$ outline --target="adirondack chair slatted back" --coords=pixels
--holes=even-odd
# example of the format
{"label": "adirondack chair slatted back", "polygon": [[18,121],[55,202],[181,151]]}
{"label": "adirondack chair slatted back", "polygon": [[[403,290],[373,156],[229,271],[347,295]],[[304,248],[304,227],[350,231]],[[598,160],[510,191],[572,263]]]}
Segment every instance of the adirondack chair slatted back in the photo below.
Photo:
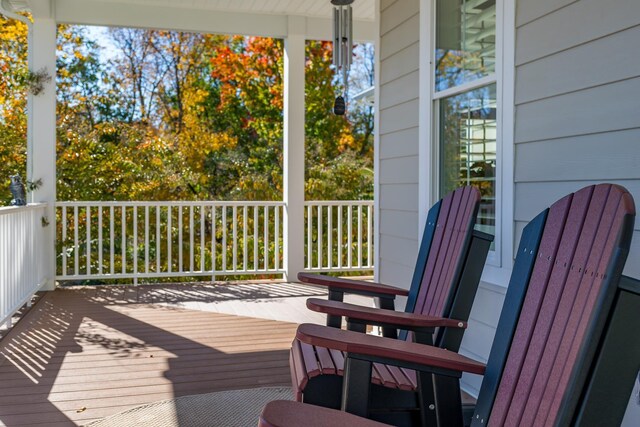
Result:
{"label": "adirondack chair slatted back", "polygon": [[[599,337],[606,321],[606,314],[611,306],[629,247],[635,209],[632,197],[624,188],[608,183],[585,188],[560,200],[533,221],[524,231],[505,304],[514,305],[503,310],[473,421],[474,425],[500,426],[507,425],[557,425],[563,413],[572,413],[584,384],[597,342],[589,337]],[[509,356],[498,357],[500,351]],[[536,235],[543,228],[541,239]]]}
{"label": "adirondack chair slatted back", "polygon": [[448,195],[431,208],[429,213],[419,254],[423,262],[416,265],[424,265],[422,270],[416,268],[412,283],[419,283],[419,286],[411,286],[414,292],[410,294],[406,311],[422,314],[438,316],[447,316],[450,306],[450,302],[457,289],[454,285],[458,280],[465,253],[461,248],[469,242],[474,225],[481,193],[475,187],[467,186],[458,189]]}

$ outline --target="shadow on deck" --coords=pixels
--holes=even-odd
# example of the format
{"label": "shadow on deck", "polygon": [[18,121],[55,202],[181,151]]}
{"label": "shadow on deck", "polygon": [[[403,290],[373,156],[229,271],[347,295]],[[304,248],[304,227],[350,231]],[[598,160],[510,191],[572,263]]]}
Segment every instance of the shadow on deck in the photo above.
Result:
{"label": "shadow on deck", "polygon": [[[298,316],[307,309],[298,306],[309,296],[325,295],[324,291],[303,285],[283,283],[253,284],[227,285],[198,284],[185,286],[95,287],[60,289],[46,294],[0,343],[0,423],[8,426],[31,425],[63,426],[81,424],[142,404],[186,395],[265,386],[290,386],[288,352],[298,322],[310,320]],[[289,323],[272,319],[288,316]],[[245,311],[245,317],[235,315]]]}

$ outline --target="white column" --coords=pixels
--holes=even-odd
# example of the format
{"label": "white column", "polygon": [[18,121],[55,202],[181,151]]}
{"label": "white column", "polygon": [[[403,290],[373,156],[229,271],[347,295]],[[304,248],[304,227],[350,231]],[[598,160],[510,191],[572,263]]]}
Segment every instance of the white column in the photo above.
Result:
{"label": "white column", "polygon": [[285,41],[284,78],[284,139],[283,143],[284,163],[283,179],[285,211],[284,226],[285,258],[285,278],[288,282],[297,280],[297,274],[304,269],[304,214],[305,132],[304,128],[305,120],[305,44],[306,22],[305,17],[293,16],[288,16],[288,34]]}
{"label": "white column", "polygon": [[55,83],[56,65],[56,22],[51,13],[50,2],[38,2],[38,7],[32,9],[34,18],[32,29],[31,63],[30,68],[33,72],[45,69],[51,80],[45,84],[44,91],[36,96],[29,94],[28,127],[29,131],[27,149],[27,180],[34,182],[41,179],[42,185],[32,193],[32,202],[44,202],[48,203],[44,240],[45,244],[42,250],[43,273],[46,281],[42,290],[53,290],[55,275],[55,218],[54,205],[56,198],[56,87]]}

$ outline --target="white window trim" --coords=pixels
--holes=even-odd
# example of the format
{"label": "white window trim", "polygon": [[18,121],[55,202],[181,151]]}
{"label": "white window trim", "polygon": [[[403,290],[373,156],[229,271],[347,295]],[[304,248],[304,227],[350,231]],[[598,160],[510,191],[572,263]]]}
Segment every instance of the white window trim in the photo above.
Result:
{"label": "white window trim", "polygon": [[375,71],[374,76],[374,87],[376,88],[374,92],[374,190],[374,235],[376,239],[374,243],[374,281],[380,282],[380,267],[381,263],[380,250],[380,220],[381,216],[380,211],[380,173],[381,169],[380,164],[380,103],[381,81],[380,77],[381,61],[380,51],[381,43],[381,35],[380,31],[381,25],[381,0],[375,0],[375,26],[374,67]]}
{"label": "white window trim", "polygon": [[496,17],[496,50],[497,54],[495,74],[452,88],[437,92],[434,91],[433,57],[435,50],[435,0],[420,0],[420,26],[419,125],[419,222],[419,232],[422,233],[428,209],[438,198],[438,164],[437,123],[434,108],[434,101],[495,82],[498,106],[497,129],[497,154],[496,164],[498,172],[496,179],[496,249],[490,253],[482,277],[483,281],[506,287],[511,273],[515,243],[514,238],[514,123],[515,109],[514,105],[515,69],[515,0],[497,0]]}
{"label": "white window trim", "polygon": [[433,93],[432,98],[433,101],[453,96],[495,83],[497,83],[498,79],[498,73],[492,73],[486,76],[466,83]]}

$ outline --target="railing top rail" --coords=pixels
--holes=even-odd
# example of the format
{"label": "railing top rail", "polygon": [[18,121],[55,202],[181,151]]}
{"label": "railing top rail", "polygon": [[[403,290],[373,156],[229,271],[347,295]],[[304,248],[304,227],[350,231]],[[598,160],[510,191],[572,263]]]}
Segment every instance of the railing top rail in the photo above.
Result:
{"label": "railing top rail", "polygon": [[[59,201],[55,202],[55,207],[61,207],[65,206],[70,207],[103,206],[107,207],[112,206],[125,206],[130,207],[137,206],[141,207],[150,206],[283,206],[286,204],[282,201]],[[317,206],[364,205],[373,205],[374,200],[341,200],[339,201],[304,201],[305,205]]]}
{"label": "railing top rail", "polygon": [[128,207],[165,206],[284,206],[284,202],[280,201],[57,201],[55,204],[56,207],[64,207],[62,206],[72,207],[76,206],[81,207],[91,206],[93,207],[100,206],[107,207],[111,206],[118,207],[124,206]]}
{"label": "railing top rail", "polygon": [[0,206],[0,215],[7,215],[20,213],[25,211],[43,209],[41,208],[46,208],[47,204],[45,203],[31,203],[25,206]]}
{"label": "railing top rail", "polygon": [[318,206],[329,206],[360,205],[366,206],[374,204],[374,200],[340,200],[338,201],[305,201],[305,205]]}

